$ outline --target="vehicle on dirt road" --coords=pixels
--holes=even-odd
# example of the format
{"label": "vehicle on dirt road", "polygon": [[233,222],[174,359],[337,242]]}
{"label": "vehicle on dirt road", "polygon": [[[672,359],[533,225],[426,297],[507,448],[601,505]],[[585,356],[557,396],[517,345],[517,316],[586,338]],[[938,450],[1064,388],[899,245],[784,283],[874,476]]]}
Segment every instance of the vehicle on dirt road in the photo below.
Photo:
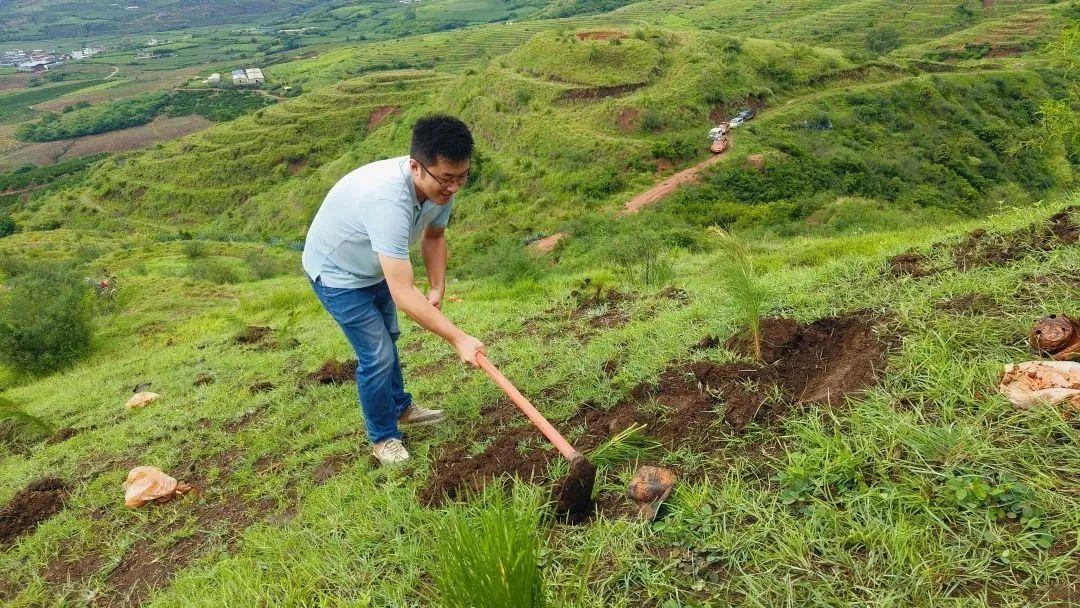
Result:
{"label": "vehicle on dirt road", "polygon": [[729,140],[725,137],[721,137],[714,140],[710,146],[710,151],[716,154],[719,154],[725,152],[729,144]]}

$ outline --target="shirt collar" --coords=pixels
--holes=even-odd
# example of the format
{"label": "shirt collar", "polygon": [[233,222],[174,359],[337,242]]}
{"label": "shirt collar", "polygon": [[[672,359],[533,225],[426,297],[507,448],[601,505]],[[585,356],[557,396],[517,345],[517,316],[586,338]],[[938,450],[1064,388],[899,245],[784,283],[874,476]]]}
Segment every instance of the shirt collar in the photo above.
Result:
{"label": "shirt collar", "polygon": [[422,210],[423,206],[423,202],[418,201],[417,193],[409,166],[410,156],[405,155],[400,165],[402,174],[406,183],[406,188],[411,201],[413,202],[416,208]]}

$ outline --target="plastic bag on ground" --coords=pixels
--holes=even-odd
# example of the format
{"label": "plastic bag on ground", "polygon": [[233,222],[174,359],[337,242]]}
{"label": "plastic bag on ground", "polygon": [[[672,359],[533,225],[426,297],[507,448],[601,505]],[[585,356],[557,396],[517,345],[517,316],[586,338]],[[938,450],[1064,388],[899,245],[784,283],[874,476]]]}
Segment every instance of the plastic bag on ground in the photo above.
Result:
{"label": "plastic bag on ground", "polygon": [[166,502],[174,496],[182,495],[192,488],[188,485],[180,482],[155,467],[145,466],[141,466],[131,469],[123,486],[125,490],[125,505],[132,508],[138,508],[152,501],[161,502]]}
{"label": "plastic bag on ground", "polygon": [[1032,361],[1007,365],[999,383],[999,391],[1018,407],[1027,408],[1041,402],[1064,406],[1064,409],[1080,414],[1080,363],[1064,361]]}
{"label": "plastic bag on ground", "polygon": [[161,396],[159,394],[152,392],[139,392],[132,396],[124,406],[128,409],[135,409],[143,407],[156,400]]}

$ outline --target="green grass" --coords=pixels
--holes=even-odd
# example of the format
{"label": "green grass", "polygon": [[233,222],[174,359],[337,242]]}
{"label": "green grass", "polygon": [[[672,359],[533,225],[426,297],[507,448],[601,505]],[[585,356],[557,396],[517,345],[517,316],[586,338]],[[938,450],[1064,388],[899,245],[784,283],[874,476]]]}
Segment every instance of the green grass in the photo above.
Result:
{"label": "green grass", "polygon": [[4,94],[0,94],[0,124],[14,123],[29,117],[35,113],[30,106],[47,101],[78,90],[100,84],[101,80],[84,80],[53,85],[43,85],[39,87]]}
{"label": "green grass", "polygon": [[[116,300],[96,302],[90,355],[48,376],[0,367],[0,388],[26,415],[78,431],[68,440],[0,441],[0,506],[40,476],[59,476],[73,486],[67,507],[0,554],[0,602],[14,606],[121,605],[130,562],[154,555],[141,606],[429,606],[477,595],[501,605],[532,605],[539,579],[548,605],[580,607],[833,606],[1066,606],[1079,598],[1076,422],[1050,407],[1016,410],[994,388],[1004,363],[1030,359],[1025,335],[1034,319],[1049,313],[1077,314],[1080,247],[1025,252],[1009,263],[956,270],[946,247],[976,228],[1011,231],[1076,204],[1076,151],[1058,143],[1018,154],[1011,141],[1041,134],[1037,110],[1051,99],[1067,106],[1071,81],[1036,48],[1020,57],[928,63],[928,53],[989,40],[1038,46],[1072,14],[1067,3],[1003,2],[965,18],[954,2],[657,0],[630,4],[607,14],[526,22],[517,17],[568,7],[449,0],[413,6],[418,19],[407,23],[405,5],[326,6],[292,18],[287,25],[321,24],[327,35],[303,38],[309,58],[267,66],[273,83],[302,85],[304,94],[177,141],[77,167],[42,192],[4,202],[22,231],[0,239],[0,260],[78,260],[86,277],[118,276]],[[561,429],[574,415],[628,404],[663,419],[668,407],[639,390],[675,366],[739,361],[738,353],[694,347],[708,336],[723,341],[747,325],[719,271],[732,257],[705,229],[720,223],[745,245],[771,313],[808,321],[855,312],[875,317],[891,347],[877,387],[831,407],[805,407],[734,436],[717,416],[711,448],[667,448],[633,425],[592,451],[601,501],[620,502],[637,461],[674,468],[680,480],[656,523],[605,516],[578,527],[547,520],[541,496],[567,466],[554,461],[535,485],[509,484],[507,493],[431,509],[416,502],[442,449],[463,445],[474,458],[504,430],[489,426],[505,397],[485,376],[456,362],[452,349],[403,317],[400,347],[409,389],[418,403],[447,410],[447,424],[406,433],[412,464],[395,469],[377,467],[369,457],[354,385],[304,386],[299,380],[326,360],[352,357],[348,344],[311,292],[293,247],[328,187],[357,165],[405,151],[413,119],[436,109],[460,115],[473,127],[479,153],[451,224],[448,316],[482,341],[508,377]],[[636,216],[614,217],[628,198],[664,179],[656,151],[679,150],[680,168],[704,159],[709,113],[742,109],[750,96],[767,104],[755,120],[734,132],[732,151],[693,185]],[[201,74],[280,53],[256,50],[274,36],[202,31],[162,68],[199,64]],[[130,466],[153,465],[199,487],[198,495],[136,511],[123,507],[121,484]],[[883,59],[866,61],[865,31],[891,23],[905,45]],[[920,278],[892,274],[887,259],[914,246],[940,271]],[[513,22],[389,39],[435,25],[437,12],[469,21],[515,14]],[[571,233],[551,255],[537,257],[521,246],[525,236],[558,230]],[[570,89],[630,83],[644,86],[596,101],[567,99]],[[149,381],[162,398],[141,411],[123,409],[134,385]],[[580,309],[584,281],[592,288],[619,290],[621,301]],[[572,42],[573,33],[619,29],[631,35],[619,44]],[[272,344],[237,344],[234,338],[250,324],[272,328]],[[123,67],[133,86],[179,72]],[[39,183],[49,171],[4,176],[10,184]],[[372,129],[368,118],[384,105],[400,111]],[[616,119],[634,111],[641,122],[622,128]],[[516,449],[547,450],[537,436]],[[764,155],[761,172],[746,163],[749,154]]]}
{"label": "green grass", "polygon": [[[785,603],[852,603],[890,596],[907,605],[1018,603],[1047,606],[1047,597],[1075,584],[1076,497],[1067,491],[1077,432],[1048,407],[1018,412],[991,390],[1002,363],[1027,357],[1022,336],[1035,316],[1071,308],[1076,292],[1058,289],[1031,300],[1020,277],[1063,275],[1080,268],[1076,247],[1030,256],[1006,266],[947,272],[926,279],[882,278],[884,256],[944,237],[936,227],[843,237],[759,240],[754,246],[787,313],[803,320],[858,309],[877,311],[900,338],[881,386],[843,409],[794,413],[784,425],[761,435],[772,457],[747,460],[737,442],[716,455],[659,454],[658,463],[679,466],[684,475],[659,525],[602,520],[582,528],[556,526],[545,545],[543,561],[550,592],[584,588],[571,606],[638,605],[642,601]],[[61,444],[6,458],[0,466],[0,500],[43,473],[91,474],[69,508],[0,558],[9,579],[18,582],[17,606],[46,602],[60,590],[39,577],[43,563],[94,554],[113,564],[139,539],[167,528],[175,541],[208,530],[214,547],[234,549],[191,564],[150,604],[205,606],[262,600],[277,606],[292,597],[322,597],[325,602],[410,606],[430,592],[431,532],[444,515],[415,505],[413,491],[426,478],[424,463],[434,448],[463,434],[499,393],[484,378],[450,362],[451,350],[405,322],[405,366],[418,371],[440,361],[440,372],[410,373],[410,388],[419,401],[448,409],[452,423],[408,438],[419,465],[409,474],[376,469],[361,458],[320,486],[311,474],[328,457],[362,451],[351,432],[361,423],[352,386],[297,390],[293,376],[330,356],[345,357],[347,346],[299,277],[223,286],[170,277],[149,265],[182,254],[178,245],[108,245],[98,263],[120,273],[122,310],[101,335],[95,357],[71,371],[8,391],[32,413],[89,430]],[[447,311],[468,330],[487,340],[492,354],[528,395],[552,395],[538,404],[557,421],[588,399],[602,407],[626,397],[634,385],[654,377],[704,335],[732,333],[737,323],[714,304],[726,295],[710,278],[720,253],[679,257],[676,274],[692,300],[686,307],[639,302],[629,324],[580,342],[561,321],[539,335],[521,327],[560,301],[575,277],[554,277],[517,293],[484,280],[454,283],[462,300]],[[197,461],[212,497],[244,501],[257,517],[245,531],[219,521],[197,521],[192,499],[135,513],[122,507],[118,486],[131,459],[173,470]],[[1006,471],[1027,485],[1026,500],[1045,512],[1043,532],[1054,537],[1050,550],[1030,545],[1036,534],[1010,525],[980,505],[957,505],[946,491],[955,475],[997,477]],[[261,351],[234,346],[230,339],[243,324],[264,324],[296,336],[301,345]],[[121,406],[132,383],[146,380],[165,397],[146,410],[124,414]],[[998,307],[987,313],[957,314],[935,304],[968,292],[982,294]],[[1052,212],[1059,204],[998,216],[991,225],[1012,228]],[[76,595],[103,588],[109,570],[71,586]],[[599,369],[618,352],[624,362],[610,382]],[[26,251],[34,234],[21,234],[2,246]],[[278,388],[251,396],[245,386],[266,379]],[[622,472],[615,467],[597,483],[618,489]],[[224,426],[255,410],[253,422],[230,433]],[[214,374],[214,385],[191,386],[200,371]],[[220,244],[214,254],[241,251],[247,246]]]}

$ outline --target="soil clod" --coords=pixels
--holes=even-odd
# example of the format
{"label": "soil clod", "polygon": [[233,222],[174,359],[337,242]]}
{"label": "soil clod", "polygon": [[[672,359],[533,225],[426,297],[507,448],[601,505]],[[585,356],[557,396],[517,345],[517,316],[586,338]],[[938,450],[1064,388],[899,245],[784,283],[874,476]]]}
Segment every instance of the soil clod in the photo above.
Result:
{"label": "soil clod", "polygon": [[234,337],[234,344],[250,346],[260,348],[273,348],[277,346],[276,340],[273,336],[273,332],[271,328],[266,326],[247,326]]}
{"label": "soil clod", "polygon": [[55,478],[44,478],[30,484],[27,488],[17,494],[0,512],[0,546],[7,545],[25,534],[32,532],[39,524],[53,516],[63,509],[69,490],[64,482]]}
{"label": "soil clod", "polygon": [[301,384],[333,385],[354,382],[357,369],[358,363],[354,358],[346,361],[340,361],[336,359],[329,359],[324,362],[320,368],[304,377]]}
{"label": "soil clod", "polygon": [[591,517],[595,511],[595,504],[592,498],[592,493],[595,482],[596,470],[595,466],[584,457],[576,457],[570,464],[570,473],[554,487],[553,492],[556,513],[565,517],[570,523],[578,523]]}

